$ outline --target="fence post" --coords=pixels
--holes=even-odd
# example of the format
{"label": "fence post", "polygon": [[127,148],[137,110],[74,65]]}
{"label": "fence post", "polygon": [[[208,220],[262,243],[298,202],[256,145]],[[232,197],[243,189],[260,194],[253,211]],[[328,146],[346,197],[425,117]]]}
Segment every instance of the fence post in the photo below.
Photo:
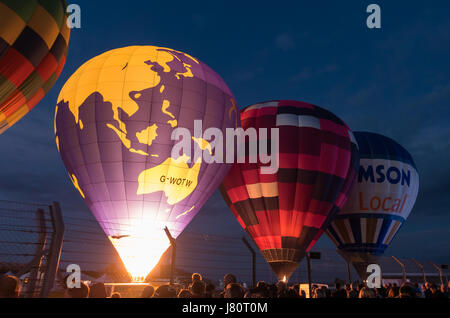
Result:
{"label": "fence post", "polygon": [[24,266],[17,274],[18,278],[27,273],[30,273],[28,281],[30,281],[25,288],[24,297],[30,298],[35,296],[35,292],[36,282],[39,280],[38,277],[42,263],[42,259],[45,253],[46,238],[47,238],[45,219],[44,211],[41,209],[36,210],[36,218],[37,226],[39,229],[39,234],[37,242],[33,259]]}
{"label": "fence post", "polygon": [[167,226],[164,229],[164,230],[170,242],[172,249],[171,265],[170,274],[170,284],[171,286],[174,282],[175,263],[176,259],[176,244],[175,240],[172,236]]}
{"label": "fence post", "polygon": [[243,242],[247,247],[250,251],[252,255],[252,287],[256,287],[256,253],[255,251],[246,239],[245,237],[241,237]]}
{"label": "fence post", "polygon": [[391,257],[395,260],[393,261],[395,261],[401,266],[402,270],[403,278],[402,277],[403,283],[406,283],[406,273],[404,264],[398,259],[394,256]]}
{"label": "fence post", "polygon": [[45,253],[45,248],[47,237],[45,218],[44,212],[41,208],[36,211],[36,217],[39,229],[39,233],[38,240],[35,251],[35,256],[30,264],[32,266],[30,270],[29,283],[26,290],[26,297],[31,298],[35,296],[35,290],[42,264],[42,260]]}
{"label": "fence post", "polygon": [[443,277],[442,270],[439,266],[434,263],[431,263],[437,270],[439,273],[441,284],[442,285],[444,285],[443,281]]}
{"label": "fence post", "polygon": [[427,281],[425,273],[424,266],[417,261],[417,260],[413,258],[413,260],[412,258],[413,262],[421,269],[424,285]]}
{"label": "fence post", "polygon": [[40,297],[43,298],[48,297],[49,294],[54,285],[56,276],[58,271],[59,263],[63,244],[64,234],[65,228],[62,213],[59,202],[53,202],[49,208],[52,222],[53,229],[52,238],[48,255],[47,259],[43,285],[41,290]]}
{"label": "fence post", "polygon": [[309,294],[309,298],[312,298],[312,294],[311,289],[312,285],[311,280],[311,270],[310,257],[309,252],[306,253],[307,267],[308,284]]}
{"label": "fence post", "polygon": [[349,284],[352,284],[351,275],[351,273],[350,262],[346,262],[347,264],[348,281]]}

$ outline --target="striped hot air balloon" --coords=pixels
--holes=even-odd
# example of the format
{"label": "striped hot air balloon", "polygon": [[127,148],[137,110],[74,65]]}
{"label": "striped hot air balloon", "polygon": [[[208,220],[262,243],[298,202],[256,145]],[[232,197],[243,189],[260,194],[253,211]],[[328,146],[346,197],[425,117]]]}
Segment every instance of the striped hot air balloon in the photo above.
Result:
{"label": "striped hot air balloon", "polygon": [[24,116],[46,95],[58,78],[63,68],[66,59],[70,34],[70,30],[67,25],[66,4],[65,0],[0,0],[0,135]]}
{"label": "striped hot air balloon", "polygon": [[382,255],[410,213],[415,203],[419,186],[419,175],[413,160],[408,151],[392,139],[378,134],[365,132],[355,132],[355,137],[359,145],[360,163],[357,181],[347,202],[328,228],[326,233],[336,245],[340,253],[347,261],[352,263],[362,279],[365,279],[367,267],[370,263],[376,263],[378,256]]}
{"label": "striped hot air balloon", "polygon": [[[357,146],[351,131],[342,120],[327,110],[304,102],[282,100],[262,103],[250,106],[241,111],[242,128],[279,128],[279,170],[272,174],[262,174],[259,168],[265,164],[259,163],[238,163],[233,165],[220,188],[226,202],[241,225],[259,248],[279,280],[288,279],[306,253],[313,246],[325,229],[331,217],[335,215],[345,202],[356,175],[356,169],[358,164],[357,153]],[[270,134],[268,139],[272,142]]]}

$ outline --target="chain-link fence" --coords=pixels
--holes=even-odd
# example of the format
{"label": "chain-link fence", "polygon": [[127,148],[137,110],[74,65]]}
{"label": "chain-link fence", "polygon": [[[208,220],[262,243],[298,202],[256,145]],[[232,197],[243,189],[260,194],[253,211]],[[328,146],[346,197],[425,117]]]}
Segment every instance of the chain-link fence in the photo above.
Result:
{"label": "chain-link fence", "polygon": [[18,277],[22,282],[21,297],[45,297],[53,286],[56,271],[59,261],[59,254],[62,243],[64,227],[61,228],[59,205],[55,203],[50,205],[7,201],[1,200],[0,205],[0,274],[9,274]]}
{"label": "chain-link fence", "polygon": [[[182,233],[176,241],[175,278],[179,280],[188,279],[193,272],[198,272],[217,285],[220,285],[224,275],[232,272],[239,280],[249,286],[253,283],[252,253],[244,243],[241,236],[230,236],[193,232],[188,230]],[[79,264],[82,270],[83,277],[87,280],[109,282],[128,282],[130,279],[118,255],[106,236],[94,219],[69,217],[65,217],[66,225],[66,232],[61,263],[61,270],[74,263]],[[311,259],[311,281],[318,283],[332,284],[336,281],[348,282],[360,280],[358,274],[352,266],[348,267],[346,261],[333,249],[313,249],[320,254],[320,259]],[[430,282],[440,283],[440,273],[430,262],[418,262],[411,259],[399,259],[404,263],[405,271],[405,281],[423,283],[423,275],[420,266],[424,266],[425,279]],[[382,270],[382,276],[385,281],[401,282],[404,278],[402,266],[389,256],[379,257],[379,263]],[[277,279],[255,245],[247,238],[252,248],[256,251],[255,270],[256,281],[276,282]],[[150,275],[151,279],[170,280],[171,248],[168,249],[154,272]],[[297,270],[291,276],[290,283],[307,283],[308,277],[306,259],[300,263]],[[443,282],[446,282],[447,272],[443,270]]]}
{"label": "chain-link fence", "polygon": [[[62,223],[62,214],[57,203],[51,205],[0,201],[0,274],[8,273],[22,279],[23,286],[22,297],[48,297],[52,288],[55,296],[62,292],[68,264],[77,264],[81,267],[82,280],[110,283],[126,283],[131,280],[116,251],[94,218],[66,215]],[[184,231],[176,241],[176,253],[174,277],[177,282],[188,280],[193,272],[198,272],[219,288],[224,275],[228,273],[234,274],[245,286],[253,285],[253,274],[257,281],[275,282],[276,278],[255,245],[247,238],[250,246],[255,252],[255,260],[253,264],[252,253],[240,237]],[[382,271],[382,280],[399,284],[403,282],[422,283],[426,281],[439,284],[448,282],[448,269],[429,262],[383,256],[378,261]],[[313,249],[321,254],[319,259],[311,259],[311,283],[332,284],[336,281],[346,282],[359,280],[358,274],[334,249]],[[171,247],[162,258],[157,268],[148,278],[153,281],[168,282],[171,275]],[[290,278],[290,283],[306,283],[308,279],[307,263],[304,259]]]}

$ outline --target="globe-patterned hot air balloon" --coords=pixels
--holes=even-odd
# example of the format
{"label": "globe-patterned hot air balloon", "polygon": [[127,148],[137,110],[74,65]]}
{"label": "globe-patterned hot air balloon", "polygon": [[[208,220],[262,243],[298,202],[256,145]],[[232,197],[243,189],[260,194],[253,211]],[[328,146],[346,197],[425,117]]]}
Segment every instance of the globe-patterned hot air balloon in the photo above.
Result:
{"label": "globe-patterned hot air balloon", "polygon": [[419,175],[413,160],[408,151],[392,139],[378,134],[366,132],[355,132],[354,134],[359,146],[360,163],[357,181],[351,193],[347,202],[328,228],[326,233],[336,245],[340,254],[350,263],[352,263],[362,279],[367,277],[367,266],[372,263],[377,263],[378,256],[382,255],[403,223],[409,215],[416,201],[419,185]]}
{"label": "globe-patterned hot air balloon", "polygon": [[[243,129],[254,128],[279,128],[279,148],[278,171],[272,174],[263,174],[260,168],[266,165],[261,162],[253,163],[237,163],[233,165],[220,187],[223,197],[238,221],[255,243],[279,280],[287,280],[305,255],[315,243],[326,228],[331,217],[335,215],[346,201],[348,193],[356,176],[356,169],[358,164],[357,145],[350,130],[345,123],[332,113],[320,107],[299,101],[280,100],[261,103],[247,107],[241,111],[241,123]],[[267,138],[271,144],[274,140],[270,134]]]}
{"label": "globe-patterned hot air balloon", "polygon": [[[171,49],[153,46],[133,46],[112,50],[93,58],[80,67],[65,84],[59,96],[55,114],[55,127],[56,143],[70,178],[118,252],[126,268],[136,281],[145,277],[156,264],[169,245],[164,229],[168,228],[174,238],[180,234],[219,185],[231,166],[223,163],[207,163],[201,153],[206,151],[211,155],[214,150],[209,140],[203,139],[202,134],[207,128],[214,127],[221,131],[238,126],[240,121],[237,107],[232,93],[220,76],[209,67],[190,55]],[[189,132],[187,143],[193,149],[171,152],[182,138],[171,138],[176,131]],[[195,123],[196,119],[202,122],[199,129]]]}
{"label": "globe-patterned hot air balloon", "polygon": [[46,94],[56,81],[62,71],[67,55],[70,34],[70,30],[67,25],[66,4],[65,0],[0,0],[0,135],[4,132],[29,112]]}

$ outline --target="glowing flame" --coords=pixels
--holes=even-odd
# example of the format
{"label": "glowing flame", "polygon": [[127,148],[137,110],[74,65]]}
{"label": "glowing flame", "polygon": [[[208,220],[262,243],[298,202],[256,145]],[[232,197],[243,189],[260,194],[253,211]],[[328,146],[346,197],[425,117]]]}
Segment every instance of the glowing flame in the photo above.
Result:
{"label": "glowing flame", "polygon": [[134,282],[144,281],[145,277],[152,271],[159,261],[162,255],[170,245],[170,243],[163,229],[162,229],[154,224],[141,224],[138,226],[133,226],[131,233],[119,236],[109,236],[110,240],[116,249],[124,264],[127,270],[131,275]]}
{"label": "glowing flame", "polygon": [[286,275],[285,274],[282,280],[285,284],[287,281]]}

